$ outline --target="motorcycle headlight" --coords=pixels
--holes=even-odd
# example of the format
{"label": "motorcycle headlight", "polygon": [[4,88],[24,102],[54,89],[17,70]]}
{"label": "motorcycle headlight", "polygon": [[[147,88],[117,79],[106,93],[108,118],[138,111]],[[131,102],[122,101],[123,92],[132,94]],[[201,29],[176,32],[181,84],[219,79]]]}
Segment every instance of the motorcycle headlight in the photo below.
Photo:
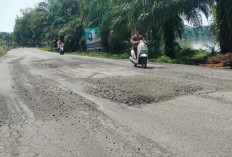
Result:
{"label": "motorcycle headlight", "polygon": [[146,50],[146,46],[142,46],[141,49],[142,50]]}
{"label": "motorcycle headlight", "polygon": [[148,50],[148,47],[145,45],[144,44],[141,48],[141,50]]}

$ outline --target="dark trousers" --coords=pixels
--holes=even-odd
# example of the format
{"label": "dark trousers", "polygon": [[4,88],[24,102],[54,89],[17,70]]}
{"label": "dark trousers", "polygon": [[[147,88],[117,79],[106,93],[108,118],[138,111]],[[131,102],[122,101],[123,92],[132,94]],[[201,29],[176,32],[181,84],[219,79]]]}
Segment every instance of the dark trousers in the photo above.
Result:
{"label": "dark trousers", "polygon": [[137,57],[137,47],[133,47],[133,49],[135,53],[136,59]]}

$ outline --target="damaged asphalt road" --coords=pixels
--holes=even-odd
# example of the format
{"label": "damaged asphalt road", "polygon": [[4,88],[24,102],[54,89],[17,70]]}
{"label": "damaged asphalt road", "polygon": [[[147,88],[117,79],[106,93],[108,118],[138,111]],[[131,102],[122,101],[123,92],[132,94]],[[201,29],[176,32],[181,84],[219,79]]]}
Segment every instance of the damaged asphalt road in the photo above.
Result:
{"label": "damaged asphalt road", "polygon": [[128,60],[110,60],[66,55],[62,56],[57,54],[30,48],[13,49],[0,59],[0,156],[8,157],[15,156],[29,157],[33,156],[50,157],[64,156],[87,157],[135,156],[156,157],[168,156],[173,157],[177,156],[184,157],[189,156],[195,157],[232,156],[232,70],[219,70],[202,67],[165,64],[149,64],[147,69],[134,68]]}

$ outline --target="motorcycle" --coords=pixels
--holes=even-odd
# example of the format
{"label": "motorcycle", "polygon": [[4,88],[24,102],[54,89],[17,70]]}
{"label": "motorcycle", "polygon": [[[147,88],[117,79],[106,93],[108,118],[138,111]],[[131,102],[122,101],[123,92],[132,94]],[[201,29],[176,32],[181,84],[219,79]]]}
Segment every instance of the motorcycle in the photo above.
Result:
{"label": "motorcycle", "polygon": [[64,55],[64,46],[60,46],[59,52],[60,50],[60,55]]}
{"label": "motorcycle", "polygon": [[139,64],[142,65],[143,68],[146,68],[147,67],[148,57],[148,48],[144,41],[142,40],[138,41],[140,42],[135,42],[135,44],[139,43],[138,47],[137,48],[137,57],[133,49],[131,51],[131,57],[129,58],[132,63],[133,63],[135,67]]}

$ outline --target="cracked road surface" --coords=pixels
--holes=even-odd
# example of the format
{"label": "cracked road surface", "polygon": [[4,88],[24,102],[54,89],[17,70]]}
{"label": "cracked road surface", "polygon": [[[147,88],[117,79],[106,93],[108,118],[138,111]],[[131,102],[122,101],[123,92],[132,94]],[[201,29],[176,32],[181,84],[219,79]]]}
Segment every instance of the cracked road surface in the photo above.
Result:
{"label": "cracked road surface", "polygon": [[12,49],[6,56],[0,58],[0,156],[7,157],[17,156],[22,157],[31,157],[35,156],[44,157],[118,157],[124,156],[133,157],[187,157],[216,157],[220,156],[227,157],[232,156],[232,70],[219,70],[201,67],[165,64],[149,64],[148,69],[134,68],[128,60],[110,60],[66,55],[64,56],[31,48]]}

